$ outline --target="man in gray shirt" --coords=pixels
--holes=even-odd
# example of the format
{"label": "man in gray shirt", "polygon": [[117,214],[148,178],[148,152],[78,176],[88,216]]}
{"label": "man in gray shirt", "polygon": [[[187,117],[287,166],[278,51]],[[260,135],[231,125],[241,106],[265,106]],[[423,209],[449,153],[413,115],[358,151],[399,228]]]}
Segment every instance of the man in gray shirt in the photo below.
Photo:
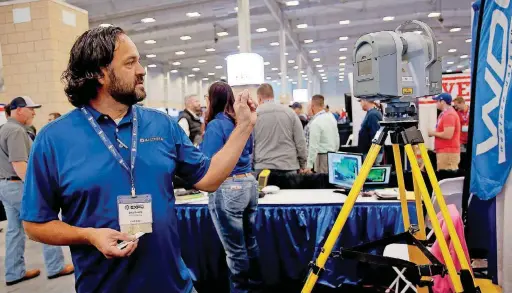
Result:
{"label": "man in gray shirt", "polygon": [[255,170],[259,172],[264,169],[268,169],[272,171],[293,172],[301,171],[306,168],[307,153],[305,135],[300,120],[293,110],[286,106],[274,103],[274,95],[272,86],[268,84],[263,84],[258,88],[257,93],[260,105],[257,110],[258,116],[254,132],[255,149],[254,154]]}
{"label": "man in gray shirt", "polygon": [[[0,200],[3,204],[7,218],[5,269],[5,278],[7,286],[13,285],[25,280],[37,277],[40,273],[39,269],[26,270],[24,261],[25,239],[25,233],[20,218],[20,209],[23,191],[23,184],[27,167],[27,163],[32,141],[27,132],[27,126],[32,124],[35,113],[34,109],[42,106],[35,104],[30,97],[17,97],[7,106],[10,113],[6,123],[0,127]],[[71,265],[65,265],[62,248],[53,246],[43,245],[43,252],[48,278],[52,279],[73,273],[75,268]]]}

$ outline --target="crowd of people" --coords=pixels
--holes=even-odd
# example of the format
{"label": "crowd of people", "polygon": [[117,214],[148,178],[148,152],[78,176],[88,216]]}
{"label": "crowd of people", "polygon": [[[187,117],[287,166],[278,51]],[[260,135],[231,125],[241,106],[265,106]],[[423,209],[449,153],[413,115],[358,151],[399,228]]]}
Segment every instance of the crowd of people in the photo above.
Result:
{"label": "crowd of people", "polygon": [[[63,76],[66,95],[75,109],[62,117],[57,113],[50,114],[49,124],[39,132],[34,142],[35,131],[30,129],[38,105],[28,97],[17,97],[5,108],[9,119],[0,129],[0,197],[7,214],[8,225],[6,233],[6,284],[11,285],[39,276],[40,270],[25,268],[24,257],[25,232],[33,239],[42,243],[48,277],[55,278],[75,273],[77,292],[195,292],[190,274],[182,260],[174,203],[173,177],[177,175],[196,189],[209,192],[209,209],[212,220],[226,253],[232,286],[231,292],[259,292],[262,286],[259,252],[254,226],[258,201],[258,184],[253,174],[265,169],[278,173],[310,174],[328,172],[327,153],[338,151],[340,147],[338,123],[346,114],[329,112],[323,96],[314,94],[304,114],[302,105],[296,102],[290,107],[276,102],[272,85],[262,84],[257,91],[257,97],[251,97],[247,90],[235,96],[231,87],[224,81],[215,82],[209,87],[206,111],[202,111],[198,98],[193,95],[186,97],[184,110],[176,123],[166,114],[136,105],[146,98],[143,82],[145,74],[136,46],[120,27],[92,28],[79,37],[72,48],[68,66]],[[442,94],[435,98],[441,113],[436,130],[429,131],[429,136],[435,136],[438,167],[452,169],[458,163],[461,143],[466,143],[468,109],[463,100],[455,99],[453,108],[450,94]],[[362,100],[361,105],[366,114],[359,133],[359,149],[366,154],[383,118],[378,102]],[[70,246],[74,266],[65,264],[60,246]],[[140,210],[143,220],[128,212],[134,203]],[[95,44],[102,44],[102,49],[94,53],[90,49]],[[120,241],[127,241],[127,246],[121,249],[117,246]],[[145,233],[140,238],[134,237],[138,233]]]}

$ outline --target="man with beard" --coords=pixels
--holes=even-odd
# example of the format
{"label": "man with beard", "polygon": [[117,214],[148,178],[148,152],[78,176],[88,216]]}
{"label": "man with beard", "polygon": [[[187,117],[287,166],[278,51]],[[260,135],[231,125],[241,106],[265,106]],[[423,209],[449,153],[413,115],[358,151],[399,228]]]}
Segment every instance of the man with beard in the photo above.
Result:
{"label": "man with beard", "polygon": [[182,128],[193,143],[196,146],[200,144],[202,139],[202,128],[201,115],[202,117],[201,105],[196,95],[190,95],[185,98],[185,109],[180,115],[178,119],[178,123]]}
{"label": "man with beard", "polygon": [[[34,144],[28,167],[21,214],[27,234],[34,240],[53,245],[69,245],[75,267],[76,289],[78,293],[97,292],[195,292],[189,272],[181,258],[180,242],[177,232],[177,219],[174,207],[175,200],[172,182],[174,175],[178,175],[197,189],[214,192],[227,177],[237,162],[256,122],[255,106],[246,90],[236,97],[235,108],[237,125],[224,147],[210,159],[202,154],[190,141],[178,124],[162,112],[136,106],[146,95],[143,85],[145,72],[139,61],[139,54],[135,45],[121,28],[111,27],[91,29],[78,38],[72,48],[68,66],[62,77],[66,85],[65,90],[69,101],[77,108],[41,130]],[[128,244],[124,247],[117,245],[121,240]],[[62,208],[62,222],[57,216]]]}

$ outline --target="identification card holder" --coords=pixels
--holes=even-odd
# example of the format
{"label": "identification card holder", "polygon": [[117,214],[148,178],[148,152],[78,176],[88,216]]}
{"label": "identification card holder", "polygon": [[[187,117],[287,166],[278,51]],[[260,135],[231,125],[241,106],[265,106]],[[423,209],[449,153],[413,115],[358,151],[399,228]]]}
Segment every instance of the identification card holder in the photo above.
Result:
{"label": "identification card holder", "polygon": [[118,196],[117,198],[119,218],[119,223],[121,232],[133,235],[140,232],[145,233],[151,233],[153,220],[152,215],[152,204],[151,195],[147,194],[145,195],[137,195],[136,197],[128,196]]}

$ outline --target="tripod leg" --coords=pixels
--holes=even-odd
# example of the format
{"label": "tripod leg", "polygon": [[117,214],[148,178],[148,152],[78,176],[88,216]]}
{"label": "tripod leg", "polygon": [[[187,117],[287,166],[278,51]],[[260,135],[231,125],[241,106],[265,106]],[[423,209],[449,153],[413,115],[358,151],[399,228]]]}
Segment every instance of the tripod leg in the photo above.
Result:
{"label": "tripod leg", "polygon": [[422,199],[419,187],[417,181],[413,178],[414,187],[415,199],[417,215],[419,232],[417,234],[416,238],[420,240],[426,240],[426,235],[425,222],[423,210]]}
{"label": "tripod leg", "polygon": [[443,234],[440,224],[438,220],[426,186],[417,162],[416,157],[411,145],[407,144],[405,147],[406,154],[411,164],[413,175],[417,182],[428,214],[431,220],[434,231],[441,250],[442,255],[446,265],[450,279],[457,293],[463,292],[461,281],[455,268],[453,260],[450,254],[448,246]]}
{"label": "tripod leg", "polygon": [[435,172],[429,158],[427,150],[423,143],[417,146],[419,146],[421,153],[425,166],[427,172],[442,214],[446,222],[450,237],[452,241],[460,264],[462,269],[471,271],[469,263],[464,252],[459,238],[454,226],[452,219],[450,215],[438,181],[436,177]]}
{"label": "tripod leg", "polygon": [[[393,144],[393,151],[398,184],[399,188],[400,195],[400,199],[405,231],[407,231],[410,227],[410,220],[409,215],[408,204],[406,196],[406,192],[404,180],[403,173],[401,158],[400,149],[398,144]],[[410,259],[413,263],[420,264],[427,264],[430,262],[428,260],[418,247],[411,245],[407,245]],[[420,210],[417,212],[422,214],[421,205],[421,195],[417,192],[415,192],[416,202],[420,201]],[[417,292],[424,293],[428,293],[428,288],[417,287],[415,290]],[[416,205],[417,210],[419,205]]]}
{"label": "tripod leg", "polygon": [[320,270],[323,270],[326,262],[331,253],[333,248],[352,209],[366,180],[370,170],[374,163],[379,153],[381,146],[377,144],[373,144],[351,189],[336,220],[332,229],[328,236],[321,252],[315,262],[317,269],[311,269],[305,284],[302,290],[302,293],[307,293],[311,292],[319,277]]}
{"label": "tripod leg", "polygon": [[400,150],[398,144],[392,144],[393,149],[394,159],[397,177],[401,206],[404,225],[404,231],[406,231],[411,227],[410,221],[406,193],[401,160]]}

